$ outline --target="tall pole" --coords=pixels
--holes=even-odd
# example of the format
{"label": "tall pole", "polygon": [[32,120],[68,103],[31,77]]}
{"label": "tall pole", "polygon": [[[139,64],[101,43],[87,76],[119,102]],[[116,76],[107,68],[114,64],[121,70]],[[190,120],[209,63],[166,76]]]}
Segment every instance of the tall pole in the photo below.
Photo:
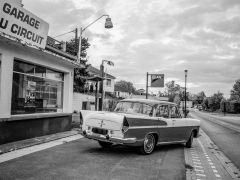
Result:
{"label": "tall pole", "polygon": [[187,70],[185,70],[185,104],[184,108],[185,112],[184,115],[186,119],[187,116],[187,109],[186,105],[187,97],[186,90],[187,76]]}
{"label": "tall pole", "polygon": [[79,42],[77,57],[77,60],[79,64],[80,62],[81,51],[82,41],[82,34],[83,30],[84,29],[80,28]]}
{"label": "tall pole", "polygon": [[[78,36],[78,28],[75,28],[75,44],[77,44]],[[78,52],[78,47],[76,48],[77,50]]]}
{"label": "tall pole", "polygon": [[99,110],[98,109],[98,81],[96,81],[95,88],[95,111]]}
{"label": "tall pole", "polygon": [[146,82],[146,99],[148,99],[148,75],[149,75],[147,71]]}
{"label": "tall pole", "polygon": [[99,110],[102,111],[103,109],[103,105],[104,91],[104,85],[103,87],[104,83],[103,85],[104,71],[104,67],[103,62],[105,61],[102,61],[102,64],[100,66],[101,76],[102,78],[100,86],[101,97],[101,101],[99,103]]}

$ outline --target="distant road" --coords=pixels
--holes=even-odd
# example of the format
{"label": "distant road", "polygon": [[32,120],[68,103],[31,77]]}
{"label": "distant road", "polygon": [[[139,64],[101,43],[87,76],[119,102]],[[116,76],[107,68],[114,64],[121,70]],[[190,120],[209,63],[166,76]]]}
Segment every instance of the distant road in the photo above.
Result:
{"label": "distant road", "polygon": [[200,119],[201,121],[201,127],[210,138],[231,161],[240,169],[240,147],[239,149],[240,141],[240,117],[215,115],[208,113],[195,110],[191,110],[189,115],[194,118]]}

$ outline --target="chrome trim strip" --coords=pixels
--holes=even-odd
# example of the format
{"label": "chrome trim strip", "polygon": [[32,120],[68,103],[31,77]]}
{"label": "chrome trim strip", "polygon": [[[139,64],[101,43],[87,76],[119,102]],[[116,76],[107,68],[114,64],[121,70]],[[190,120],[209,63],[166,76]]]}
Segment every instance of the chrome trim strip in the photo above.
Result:
{"label": "chrome trim strip", "polygon": [[158,126],[131,126],[127,129],[139,129],[152,128],[161,128]]}
{"label": "chrome trim strip", "polygon": [[126,138],[110,137],[110,135],[108,139],[107,136],[109,135],[99,135],[94,133],[90,133],[87,131],[86,130],[86,134],[83,136],[90,139],[98,140],[102,140],[103,141],[116,143],[125,144],[125,143],[128,144],[136,143],[137,141],[137,139],[135,138]]}
{"label": "chrome trim strip", "polygon": [[198,127],[200,126],[191,126],[193,125],[185,126],[166,126],[162,125],[164,126],[131,126],[127,129],[137,129],[152,128],[182,128],[189,127],[187,128],[191,127],[195,127],[193,128]]}
{"label": "chrome trim strip", "polygon": [[169,144],[173,144],[186,143],[186,141],[184,140],[180,141],[176,141],[166,142],[158,142],[157,145],[162,145]]}

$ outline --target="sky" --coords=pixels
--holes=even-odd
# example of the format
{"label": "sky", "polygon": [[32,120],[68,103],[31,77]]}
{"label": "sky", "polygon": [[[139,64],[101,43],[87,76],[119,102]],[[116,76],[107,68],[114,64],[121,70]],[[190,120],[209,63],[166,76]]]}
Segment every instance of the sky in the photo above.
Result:
{"label": "sky", "polygon": [[[88,62],[94,66],[99,67],[103,59],[114,62],[114,66],[105,65],[106,72],[116,77],[116,81],[121,80],[131,81],[137,89],[146,87],[146,73],[165,74],[165,82],[173,81],[183,87],[185,81],[184,70],[188,69],[187,84],[187,91],[194,94],[203,91],[209,96],[219,91],[223,93],[226,98],[228,98],[233,85],[240,77],[240,0],[203,0],[199,1],[193,0],[84,0],[23,0],[24,7],[50,24],[49,36],[55,37],[60,34],[68,32],[76,28],[85,27],[103,14],[109,15],[112,20],[114,28],[110,29],[104,29],[105,18],[101,19],[86,29],[83,33],[83,37],[87,37],[91,45],[88,51]],[[75,37],[73,32],[63,36],[57,37],[58,40],[68,40]],[[163,91],[163,88],[150,88],[150,92],[154,92]]]}

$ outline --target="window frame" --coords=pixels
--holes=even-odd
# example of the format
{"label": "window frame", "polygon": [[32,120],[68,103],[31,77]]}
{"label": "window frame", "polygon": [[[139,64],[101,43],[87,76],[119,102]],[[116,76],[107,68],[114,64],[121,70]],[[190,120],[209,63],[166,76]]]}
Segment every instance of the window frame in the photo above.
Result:
{"label": "window frame", "polygon": [[[33,102],[36,109],[33,111],[29,112],[24,108],[28,106],[29,105],[25,105],[26,101],[27,94],[22,94],[25,98],[24,106],[22,111],[21,113],[17,113],[17,109],[12,109],[11,107],[11,115],[30,114],[54,113],[56,113],[63,112],[63,108],[64,104],[63,105],[64,91],[64,72],[57,71],[53,69],[37,64],[30,63],[25,61],[23,61],[17,58],[14,58],[14,61],[13,66],[15,66],[15,63],[19,63],[18,64],[22,63],[23,65],[22,66],[28,65],[33,66],[33,74],[32,71],[28,75],[28,73],[15,70],[13,70],[13,77],[15,73],[16,76],[22,76],[27,79],[33,79],[33,82],[37,82],[41,83],[37,85],[35,86],[45,87],[45,88],[44,92],[41,87],[41,90],[29,90],[25,89],[24,91],[30,91],[27,93],[34,93],[35,101]],[[49,106],[44,106],[38,107],[38,100],[42,100],[47,99],[48,105]],[[40,76],[38,72],[36,74],[36,68],[40,68],[45,69],[45,74],[44,76],[44,71]],[[47,72],[49,71],[53,73],[56,73],[56,78],[53,74],[52,78],[47,77]],[[21,96],[17,95],[14,101],[12,96],[11,104],[15,102],[15,100],[21,98]],[[38,92],[42,92],[42,97],[36,98],[39,96]],[[46,93],[49,97],[48,98],[44,97]],[[43,110],[37,111],[37,110],[39,108]],[[45,83],[45,85],[43,84],[42,83]],[[27,80],[30,81],[32,80]]]}
{"label": "window frame", "polygon": [[[171,105],[170,104],[169,109],[170,118],[182,118],[181,114],[177,105]],[[172,112],[171,108],[173,107],[177,108],[175,110],[176,115],[178,115],[176,117],[172,117]],[[176,112],[177,112],[178,113],[176,113]]]}
{"label": "window frame", "polygon": [[[167,104],[158,104],[155,112],[155,117],[162,118],[168,118],[169,120],[170,116],[169,105]],[[158,110],[160,107],[161,106],[166,106],[168,110],[168,116],[167,117],[161,116],[157,116]]]}

